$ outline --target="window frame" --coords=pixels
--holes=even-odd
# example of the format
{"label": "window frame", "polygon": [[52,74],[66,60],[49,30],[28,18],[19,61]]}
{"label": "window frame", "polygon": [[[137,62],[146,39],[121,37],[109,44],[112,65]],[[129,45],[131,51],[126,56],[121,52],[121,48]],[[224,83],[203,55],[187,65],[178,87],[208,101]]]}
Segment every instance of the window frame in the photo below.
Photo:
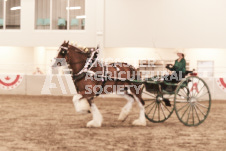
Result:
{"label": "window frame", "polygon": [[22,10],[21,4],[21,0],[20,1],[20,5],[21,9],[20,10],[20,15],[19,13],[20,17],[20,28],[18,29],[7,29],[6,26],[6,2],[8,1],[3,0],[3,29],[0,29],[0,31],[21,31],[21,20],[22,16],[21,13],[22,15],[21,11],[22,13],[21,8]]}
{"label": "window frame", "polygon": [[[211,69],[212,71],[207,73],[212,73],[210,76],[208,76],[208,74],[206,75],[204,74],[204,77],[207,76],[207,77],[214,77],[214,60],[197,60],[197,72],[199,74],[200,71],[199,70],[200,70],[199,64],[200,62],[212,62],[212,68]],[[203,70],[204,68],[208,68],[208,67],[201,67]],[[203,74],[203,73],[202,74]],[[202,76],[203,76],[203,75]]]}
{"label": "window frame", "polygon": [[[52,18],[53,12],[53,0],[49,0],[50,2],[50,28],[48,29],[36,29],[36,10],[34,9],[34,31],[37,32],[44,32],[48,31],[48,32],[52,31],[57,32],[77,32],[81,33],[85,32],[87,28],[86,27],[86,17],[85,20],[85,28],[81,30],[75,29],[70,29],[70,10],[67,10],[67,29],[63,30],[55,29],[53,29],[52,22],[53,16]],[[86,2],[88,1],[84,0],[85,5],[84,10],[86,16]],[[70,7],[70,0],[67,0],[67,7]],[[34,2],[34,7],[35,9],[36,7],[36,0]]]}

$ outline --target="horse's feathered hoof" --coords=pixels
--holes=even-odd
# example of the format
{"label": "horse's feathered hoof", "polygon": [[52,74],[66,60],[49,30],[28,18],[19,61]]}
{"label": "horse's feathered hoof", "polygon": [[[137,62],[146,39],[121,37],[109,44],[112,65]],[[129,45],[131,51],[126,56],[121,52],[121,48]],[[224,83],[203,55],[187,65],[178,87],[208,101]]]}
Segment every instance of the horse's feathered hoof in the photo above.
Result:
{"label": "horse's feathered hoof", "polygon": [[101,123],[93,120],[92,120],[88,122],[86,127],[101,127]]}
{"label": "horse's feathered hoof", "polygon": [[134,123],[131,123],[135,126],[146,126],[146,120],[145,119],[143,120],[138,119],[132,122]]}
{"label": "horse's feathered hoof", "polygon": [[125,110],[122,110],[118,118],[118,121],[124,122],[127,118],[129,113],[124,111]]}
{"label": "horse's feathered hoof", "polygon": [[126,117],[122,119],[118,118],[118,121],[123,122],[125,122],[129,115],[126,116]]}

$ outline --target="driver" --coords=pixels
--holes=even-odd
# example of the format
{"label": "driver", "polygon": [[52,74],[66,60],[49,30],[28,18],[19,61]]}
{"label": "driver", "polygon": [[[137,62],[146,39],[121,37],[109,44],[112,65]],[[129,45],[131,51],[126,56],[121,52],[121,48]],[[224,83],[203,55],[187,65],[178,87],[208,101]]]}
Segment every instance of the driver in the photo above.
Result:
{"label": "driver", "polygon": [[165,81],[178,82],[182,79],[180,78],[184,78],[185,77],[186,69],[186,61],[184,57],[184,53],[181,51],[177,51],[177,55],[179,58],[175,60],[175,61],[174,65],[170,64],[167,64],[166,67],[168,69],[171,71],[175,71],[172,74],[172,75],[165,76],[164,79]]}
{"label": "driver", "polygon": [[[186,69],[186,61],[184,57],[184,53],[181,51],[177,51],[177,55],[179,58],[175,60],[175,61],[174,65],[170,64],[168,64],[167,63],[166,68],[174,72],[170,75],[168,75],[164,76],[164,81],[169,82],[169,81],[175,83],[180,82],[178,81],[182,80],[180,79],[185,77]],[[166,106],[171,106],[169,99],[165,99],[164,97],[163,101],[165,102]],[[163,84],[162,87],[163,89],[167,89],[167,88],[171,89],[171,90],[168,91],[172,91],[172,90],[172,86],[168,86],[165,84]]]}

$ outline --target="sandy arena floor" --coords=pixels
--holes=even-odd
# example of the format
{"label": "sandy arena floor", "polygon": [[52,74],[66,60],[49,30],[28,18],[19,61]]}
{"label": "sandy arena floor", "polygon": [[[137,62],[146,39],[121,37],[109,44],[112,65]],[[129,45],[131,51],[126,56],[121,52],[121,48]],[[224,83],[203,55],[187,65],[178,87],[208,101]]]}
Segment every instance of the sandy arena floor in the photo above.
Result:
{"label": "sandy arena floor", "polygon": [[103,127],[99,128],[86,128],[86,123],[92,118],[91,114],[82,115],[75,113],[75,112],[72,102],[72,97],[49,97],[19,96],[0,96],[0,151],[15,151],[63,151],[110,150],[148,150],[162,150],[166,151],[173,150],[214,150],[221,151],[226,150],[226,101],[213,101],[210,113],[206,121],[197,127],[188,127],[179,122],[174,112],[172,117],[165,122],[156,124],[149,122],[148,123],[147,127],[135,127],[131,125],[132,121],[138,118],[139,110],[138,106],[134,105],[131,113],[125,122],[121,123],[117,119],[121,109],[127,101],[123,99],[106,99],[100,98],[95,100],[96,103],[104,117]]}

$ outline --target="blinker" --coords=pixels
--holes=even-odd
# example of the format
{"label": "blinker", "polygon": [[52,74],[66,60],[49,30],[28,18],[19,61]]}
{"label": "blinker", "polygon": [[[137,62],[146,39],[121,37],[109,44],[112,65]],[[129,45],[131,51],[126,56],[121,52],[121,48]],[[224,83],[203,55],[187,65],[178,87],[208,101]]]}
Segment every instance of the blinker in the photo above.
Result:
{"label": "blinker", "polygon": [[64,56],[67,54],[67,50],[63,49],[61,49],[61,55]]}

